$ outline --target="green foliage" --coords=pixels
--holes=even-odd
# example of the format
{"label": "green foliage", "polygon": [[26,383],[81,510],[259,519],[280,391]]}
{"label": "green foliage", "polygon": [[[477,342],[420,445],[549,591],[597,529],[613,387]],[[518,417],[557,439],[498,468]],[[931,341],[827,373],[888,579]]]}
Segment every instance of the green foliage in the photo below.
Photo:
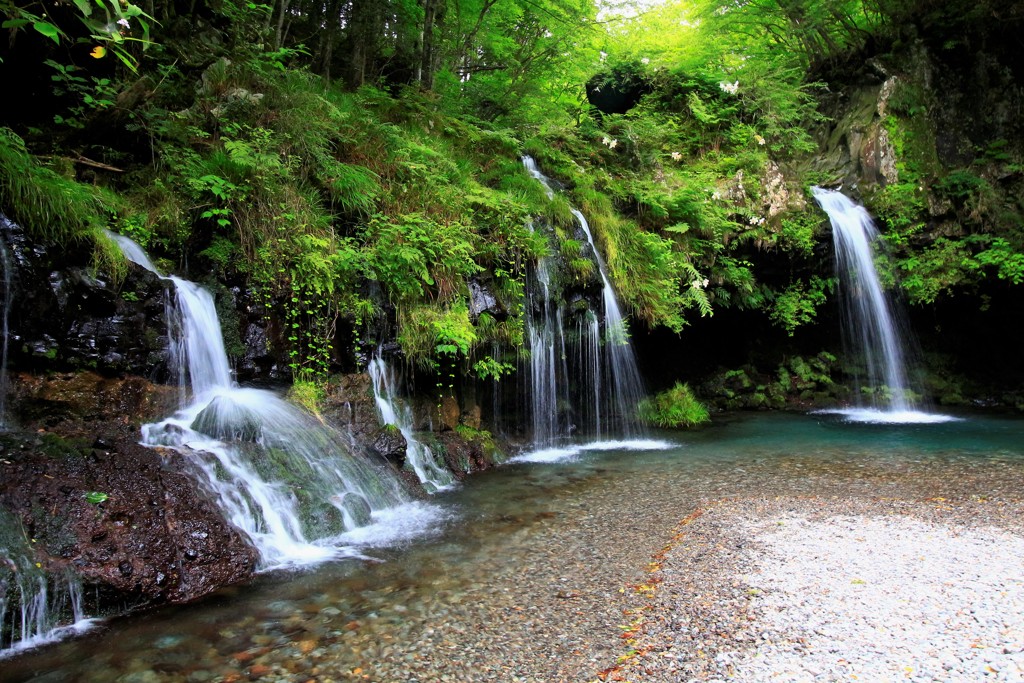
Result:
{"label": "green foliage", "polygon": [[887,228],[886,239],[892,244],[904,241],[906,237],[921,228],[925,208],[926,200],[923,190],[916,182],[902,182],[885,186],[881,191],[869,198],[869,207]]}
{"label": "green foliage", "polygon": [[97,187],[76,182],[37,161],[26,149],[24,141],[9,129],[0,127],[0,203],[12,218],[38,239],[66,245],[76,241],[93,239],[96,235],[95,228],[104,224],[108,215],[114,211],[117,202],[113,195]]}
{"label": "green foliage", "polygon": [[640,418],[650,424],[665,428],[680,428],[693,427],[710,421],[710,417],[707,407],[695,398],[688,384],[678,382],[670,389],[659,393],[653,397],[645,398],[638,406]]}
{"label": "green foliage", "polygon": [[497,382],[504,376],[512,373],[516,369],[513,364],[496,360],[491,356],[488,355],[473,364],[472,368],[475,375],[481,380],[492,379]]}
{"label": "green foliage", "polygon": [[817,276],[813,276],[807,284],[798,281],[791,284],[781,293],[775,296],[768,314],[774,323],[782,327],[791,337],[798,326],[811,323],[816,316],[817,308],[826,302],[827,297],[826,292],[832,288],[832,283]]}
{"label": "green foliage", "polygon": [[[991,238],[986,248],[975,255],[972,260],[966,261],[965,266],[973,271],[988,268],[993,268],[998,278],[1016,285],[1024,283],[1024,253],[1018,248],[1014,248],[1007,239],[1001,237]],[[989,240],[979,237],[976,241],[984,243]]]}
{"label": "green foliage", "polygon": [[980,191],[985,184],[984,180],[968,170],[959,169],[950,173],[935,184],[934,189],[939,193],[951,199],[964,202]]}
{"label": "green foliage", "polygon": [[966,244],[940,237],[924,248],[898,261],[902,277],[901,283],[910,301],[914,303],[931,304],[944,292],[950,292],[965,281],[967,275],[963,265],[971,258]]}
{"label": "green foliage", "polygon": [[132,72],[137,71],[138,59],[131,50],[131,45],[138,45],[144,50],[151,45],[149,23],[155,20],[139,7],[124,0],[72,0],[78,11],[79,28],[60,27],[45,13],[38,15],[10,0],[0,1],[0,11],[8,17],[2,24],[2,28],[16,31],[30,26],[39,34],[59,45],[70,40],[73,33],[81,42],[93,42],[95,46],[90,54],[94,58],[102,60],[110,50]]}
{"label": "green foliage", "polygon": [[78,129],[84,128],[84,120],[90,115],[114,106],[117,91],[110,79],[93,76],[85,77],[77,74],[83,70],[73,65],[63,65],[47,59],[45,63],[57,72],[50,77],[54,83],[53,93],[58,96],[72,95],[75,102],[69,107],[67,116],[60,114],[54,114],[54,123]]}
{"label": "green foliage", "polygon": [[295,379],[288,391],[288,400],[300,406],[309,412],[314,415],[319,416],[321,407],[326,397],[326,390],[323,383],[306,379]]}
{"label": "green foliage", "polygon": [[460,279],[480,272],[481,268],[474,260],[474,240],[469,226],[459,220],[442,223],[424,214],[414,213],[397,216],[394,220],[381,215],[373,216],[366,225],[363,235],[364,243],[371,249],[368,264],[373,274],[385,287],[395,302],[404,302],[419,299],[428,291],[447,302],[458,294]]}
{"label": "green foliage", "polygon": [[399,341],[408,358],[427,369],[437,369],[440,359],[450,366],[459,360],[470,356],[478,340],[476,329],[470,320],[467,306],[460,300],[447,309],[428,305],[419,305],[401,309],[399,315]]}
{"label": "green foliage", "polygon": [[99,504],[107,501],[111,497],[107,493],[95,491],[91,491],[84,494],[86,501],[92,504]]}

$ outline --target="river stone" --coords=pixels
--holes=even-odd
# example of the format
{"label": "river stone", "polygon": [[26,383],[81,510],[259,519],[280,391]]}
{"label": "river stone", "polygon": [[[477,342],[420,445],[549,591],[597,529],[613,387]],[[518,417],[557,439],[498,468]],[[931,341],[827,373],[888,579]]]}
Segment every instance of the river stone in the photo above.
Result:
{"label": "river stone", "polygon": [[370,524],[372,511],[369,504],[363,496],[357,493],[351,492],[346,492],[340,496],[339,504],[345,511],[351,522],[356,526],[365,526]]}
{"label": "river stone", "polygon": [[[101,458],[92,457],[93,449],[76,447],[74,442],[46,433],[36,446],[37,434],[11,432],[0,436],[6,448],[4,474],[0,484],[0,505],[17,517],[29,538],[36,539],[37,559],[48,571],[59,572],[71,565],[89,588],[84,593],[90,613],[102,613],[106,606],[122,610],[124,604],[178,603],[193,600],[222,586],[249,578],[255,568],[256,552],[240,532],[225,520],[216,506],[187,475],[180,455],[172,451],[150,449],[136,444],[137,435],[102,435],[109,447]],[[107,494],[103,501],[95,503],[86,498],[87,491]]]}
{"label": "river stone", "polygon": [[261,434],[261,420],[252,410],[233,401],[229,397],[219,396],[213,399],[196,417],[190,426],[193,430],[223,441],[233,441],[254,442],[258,440]]}
{"label": "river stone", "polygon": [[397,427],[389,425],[380,429],[373,438],[372,443],[373,450],[386,459],[394,463],[400,468],[404,465],[408,443],[405,437]]}

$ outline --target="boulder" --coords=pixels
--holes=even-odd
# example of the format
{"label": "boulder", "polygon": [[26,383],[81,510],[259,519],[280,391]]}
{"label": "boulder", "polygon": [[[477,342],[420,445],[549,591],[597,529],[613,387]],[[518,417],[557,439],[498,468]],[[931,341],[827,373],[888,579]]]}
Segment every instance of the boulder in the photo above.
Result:
{"label": "boulder", "polygon": [[86,591],[90,612],[99,613],[126,606],[186,602],[207,594],[221,586],[248,578],[255,568],[256,552],[242,535],[224,519],[219,509],[184,472],[185,466],[176,452],[145,448],[117,433],[90,442],[64,438],[48,432],[11,432],[0,436],[3,453],[0,481],[0,506],[17,520],[28,537],[34,539],[38,562],[51,573],[71,567],[91,590]]}

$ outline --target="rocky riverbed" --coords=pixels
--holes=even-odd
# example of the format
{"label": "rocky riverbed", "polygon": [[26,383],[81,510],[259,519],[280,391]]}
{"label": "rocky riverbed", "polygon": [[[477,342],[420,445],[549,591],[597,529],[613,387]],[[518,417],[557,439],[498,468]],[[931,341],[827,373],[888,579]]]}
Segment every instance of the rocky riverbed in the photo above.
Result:
{"label": "rocky riverbed", "polygon": [[648,681],[1019,681],[1024,680],[1024,540],[1021,504],[975,496],[954,501],[939,497],[915,501],[853,498],[793,498],[736,500],[712,503],[684,520],[667,546],[653,557],[646,579],[632,587],[639,599],[621,662],[600,674],[600,680]]}
{"label": "rocky riverbed", "polygon": [[436,519],[429,535],[395,545],[362,547],[369,559],[349,559],[303,571],[258,576],[253,583],[225,589],[196,604],[105,623],[85,637],[3,661],[3,682],[48,680],[124,683],[262,681],[268,682],[420,681],[541,683],[848,680],[1014,680],[1019,661],[1021,537],[1024,533],[1024,473],[1017,423],[978,420],[943,429],[881,429],[850,427],[803,416],[760,415],[692,435],[667,450],[647,453],[587,453],[567,462],[514,464],[484,473],[428,502]]}

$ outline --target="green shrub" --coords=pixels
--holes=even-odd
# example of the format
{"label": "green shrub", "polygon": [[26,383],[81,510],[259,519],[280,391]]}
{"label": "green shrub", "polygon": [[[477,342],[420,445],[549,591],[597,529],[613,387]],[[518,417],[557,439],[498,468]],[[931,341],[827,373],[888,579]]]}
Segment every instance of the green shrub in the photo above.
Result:
{"label": "green shrub", "polygon": [[710,416],[707,407],[696,399],[687,384],[677,382],[672,388],[640,402],[638,409],[640,418],[647,423],[666,428],[682,428],[696,426],[710,421]]}

